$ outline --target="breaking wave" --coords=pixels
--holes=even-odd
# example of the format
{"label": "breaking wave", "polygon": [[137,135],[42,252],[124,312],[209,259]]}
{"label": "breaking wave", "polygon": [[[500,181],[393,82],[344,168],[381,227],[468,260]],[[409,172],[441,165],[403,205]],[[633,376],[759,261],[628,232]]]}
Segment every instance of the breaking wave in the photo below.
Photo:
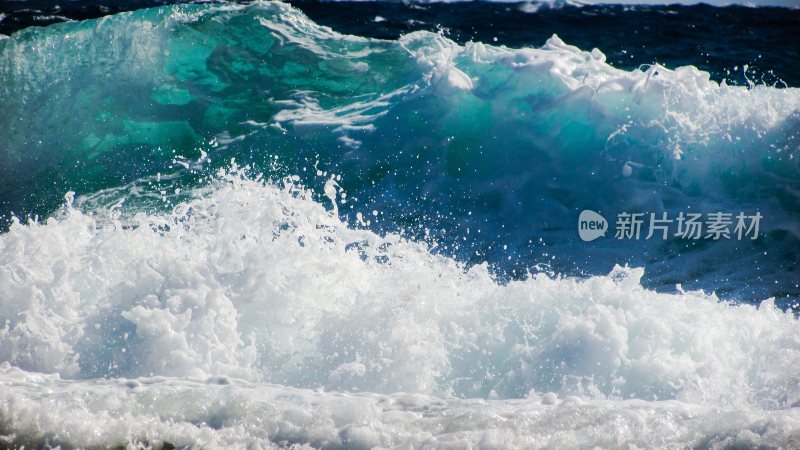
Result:
{"label": "breaking wave", "polygon": [[[416,32],[391,41],[346,36],[317,25],[289,6],[274,2],[245,5],[184,5],[158,8],[20,32],[0,42],[0,133],[0,205],[11,219],[0,239],[0,432],[7,445],[277,447],[304,444],[320,447],[577,447],[589,445],[674,447],[797,446],[800,441],[800,323],[788,307],[797,298],[800,100],[798,88],[717,83],[696,67],[615,69],[599,50],[583,51],[554,36],[540,48],[513,49],[476,42],[459,45],[438,33]],[[757,211],[764,216],[759,240],[719,242],[578,240],[574,221],[583,208],[602,212]]]}

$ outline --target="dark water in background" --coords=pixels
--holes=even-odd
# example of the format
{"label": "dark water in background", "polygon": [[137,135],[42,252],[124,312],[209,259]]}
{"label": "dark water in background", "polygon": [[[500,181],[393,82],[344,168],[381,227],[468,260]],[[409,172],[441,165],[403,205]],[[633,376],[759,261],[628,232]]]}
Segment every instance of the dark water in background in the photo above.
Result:
{"label": "dark water in background", "polygon": [[[470,40],[514,47],[539,46],[554,33],[564,40],[583,49],[600,48],[614,67],[629,69],[656,62],[671,68],[690,64],[712,74],[712,79],[745,85],[748,80],[758,83],[800,86],[800,10],[772,7],[751,8],[742,6],[716,7],[702,4],[689,6],[675,5],[632,6],[614,5],[562,6],[553,7],[545,4],[470,2],[456,3],[410,4],[398,2],[339,2],[291,1],[313,20],[342,33],[385,39],[395,39],[402,34],[418,30],[441,31],[459,43]],[[164,0],[116,0],[94,1],[6,0],[0,4],[0,12],[7,15],[0,23],[0,34],[9,34],[29,26],[43,26],[67,20],[83,20],[135,9],[187,2]],[[745,77],[744,65],[750,66]]]}
{"label": "dark water in background", "polygon": [[[360,148],[344,146],[329,126],[291,129],[287,137],[263,129],[212,154],[219,167],[232,157],[267,171],[273,155],[280,155],[286,173],[297,173],[316,164],[344,177],[341,183],[358,211],[380,211],[383,217],[371,226],[380,231],[401,231],[413,237],[435,241],[440,251],[470,264],[488,261],[502,278],[516,278],[539,268],[567,275],[605,274],[617,263],[646,267],[645,285],[670,292],[678,282],[688,289],[716,290],[723,298],[754,301],[775,295],[783,308],[800,298],[800,241],[795,232],[800,210],[796,193],[800,186],[795,160],[800,119],[791,115],[770,135],[745,128],[733,131],[746,144],[720,144],[725,134],[718,129],[676,175],[663,177],[665,142],[672,138],[645,128],[619,147],[611,160],[643,164],[629,180],[620,178],[620,164],[603,162],[607,137],[621,121],[585,112],[581,104],[563,103],[553,91],[522,93],[508,86],[480,93],[478,101],[451,94],[411,97],[390,105],[390,114],[374,120],[377,132],[359,137]],[[240,136],[246,119],[267,122],[282,108],[258,103],[247,96],[289,98],[300,88],[315,93],[324,106],[340,107],[372,93],[399,88],[419,76],[397,48],[391,46],[391,61],[381,61],[374,80],[363,85],[360,74],[345,80],[318,57],[299,50],[270,56],[263,71],[241,73],[230,65],[242,51],[247,61],[259,53],[246,42],[260,31],[236,24],[218,29],[202,24],[187,27],[186,33],[198,32],[208,40],[207,70],[229,86],[220,90],[203,84],[209,75],[192,73],[181,80],[196,99],[185,105],[139,105],[136,100],[150,95],[150,86],[122,85],[113,66],[99,71],[71,68],[69,58],[59,68],[89,81],[86,117],[70,103],[59,104],[59,95],[64,73],[26,72],[41,91],[36,101],[18,100],[11,82],[1,92],[9,101],[0,119],[0,131],[14,137],[9,140],[0,185],[0,214],[45,216],[58,208],[67,189],[84,195],[169,169],[172,156],[159,153],[164,145],[189,158],[217,135]],[[692,65],[731,85],[771,85],[770,98],[797,96],[783,87],[800,85],[800,11],[777,8],[686,6],[624,6],[542,7],[532,13],[530,5],[477,3],[416,5],[393,3],[295,3],[311,20],[342,33],[392,40],[415,30],[439,31],[457,42],[473,41],[516,48],[541,46],[553,34],[583,50],[600,49],[613,67],[630,71],[656,62],[670,68]],[[574,221],[582,208],[596,209],[612,217],[632,204],[646,212],[720,209],[729,212],[766,210],[764,238],[751,242],[617,242],[609,238],[589,245],[577,240]],[[98,17],[114,12],[158,5],[162,2],[25,2],[3,2],[0,32],[9,34],[28,26]],[[497,61],[499,75],[466,61],[462,70],[471,76],[516,77]],[[275,78],[279,61],[288,59],[305,66],[304,78],[287,72]],[[102,136],[110,130],[145,136],[138,142],[103,141]],[[7,71],[30,54],[9,51],[4,60]],[[232,118],[208,123],[208,112],[221,110],[233,109]],[[532,105],[532,118],[517,116],[520,99]],[[546,122],[558,116],[571,126],[556,132]],[[158,123],[187,119],[179,130],[159,128]],[[35,43],[38,31],[29,30],[23,39],[16,33],[12,39]],[[37,106],[37,102],[58,105],[57,117]],[[165,38],[164,46],[194,39],[178,35]],[[733,114],[747,104],[719,102]],[[115,103],[108,112],[96,106],[102,99]],[[93,42],[92,54],[103,55],[103,42]],[[111,61],[125,56],[119,48],[109,51]],[[95,146],[91,150],[71,151],[76,144]],[[59,39],[62,28],[48,32],[49,39]],[[184,55],[175,64],[191,64],[192,59]],[[64,134],[50,134],[53,126],[63,127]],[[133,129],[133,119],[150,123]],[[772,147],[785,149],[781,154],[769,155]],[[302,179],[313,187],[313,175]],[[130,25],[119,25],[123,36]],[[730,162],[731,151],[741,155]],[[349,59],[343,52],[332,58]]]}

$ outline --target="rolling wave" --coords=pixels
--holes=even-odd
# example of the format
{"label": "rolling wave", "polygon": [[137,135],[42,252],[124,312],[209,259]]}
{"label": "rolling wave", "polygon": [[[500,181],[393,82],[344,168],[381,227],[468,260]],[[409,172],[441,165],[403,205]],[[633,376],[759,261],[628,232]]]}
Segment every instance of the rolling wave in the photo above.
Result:
{"label": "rolling wave", "polygon": [[[473,264],[487,261],[500,273],[513,278],[543,263],[559,274],[588,275],[607,273],[615,262],[647,267],[646,285],[666,291],[681,283],[691,288],[716,289],[728,298],[754,302],[774,295],[787,306],[800,295],[795,281],[800,244],[796,218],[800,209],[798,155],[800,91],[763,85],[733,86],[711,80],[709,74],[690,66],[669,69],[656,64],[628,72],[608,65],[600,50],[583,51],[554,36],[541,48],[513,49],[476,42],[459,45],[438,33],[414,32],[393,42],[342,35],[312,22],[297,10],[280,3],[250,5],[182,5],[125,13],[97,20],[24,31],[0,43],[1,93],[7,105],[0,114],[6,142],[0,166],[3,209],[19,216],[45,216],[56,209],[67,190],[84,194],[177,169],[177,160],[194,160],[206,151],[219,169],[232,157],[270,173],[277,157],[284,174],[291,172],[310,182],[318,168],[339,174],[350,202],[341,212],[353,220],[356,209],[382,212],[372,228],[439,242],[441,252]],[[675,215],[690,210],[763,214],[762,239],[754,242],[597,241],[590,246],[575,240],[575,219],[584,208],[612,216],[627,211]]]}

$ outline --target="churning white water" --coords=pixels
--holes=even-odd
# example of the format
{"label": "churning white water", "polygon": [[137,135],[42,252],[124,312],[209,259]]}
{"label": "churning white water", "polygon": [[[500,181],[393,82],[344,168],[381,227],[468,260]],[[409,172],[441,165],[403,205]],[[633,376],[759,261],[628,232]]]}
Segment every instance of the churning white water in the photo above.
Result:
{"label": "churning white water", "polygon": [[395,447],[399,448],[618,447],[665,447],[798,446],[800,438],[800,322],[768,300],[757,306],[727,304],[704,292],[657,293],[640,287],[641,269],[616,267],[610,275],[583,279],[553,278],[540,274],[506,284],[498,283],[484,265],[466,268],[427,247],[394,235],[382,236],[339,221],[292,182],[269,183],[234,172],[219,175],[208,187],[191,192],[166,212],[122,206],[86,212],[72,206],[44,223],[16,224],[0,238],[0,361],[0,433],[9,445],[88,447],[94,446],[193,445],[206,448],[267,448],[297,444],[334,448]]}

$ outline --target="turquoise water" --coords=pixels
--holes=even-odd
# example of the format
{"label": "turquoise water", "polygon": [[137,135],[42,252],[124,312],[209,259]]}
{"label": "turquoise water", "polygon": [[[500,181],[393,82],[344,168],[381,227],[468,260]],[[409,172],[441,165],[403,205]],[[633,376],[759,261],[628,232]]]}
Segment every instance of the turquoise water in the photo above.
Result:
{"label": "turquoise water", "polygon": [[[797,298],[798,234],[798,91],[794,88],[721,85],[696,68],[647,66],[629,72],[608,66],[601,51],[578,50],[555,37],[539,49],[513,49],[472,42],[463,47],[436,33],[416,32],[392,41],[340,35],[312,22],[299,11],[283,5],[248,6],[179,5],[121,14],[100,19],[25,30],[0,43],[3,108],[0,118],[4,139],[0,204],[6,217],[47,216],[59,207],[67,190],[88,197],[103,189],[134,183],[147,192],[168,191],[165,202],[149,202],[147,208],[163,208],[174,202],[175,190],[201,185],[212,172],[234,160],[274,179],[295,174],[325,202],[321,172],[342,177],[337,183],[349,199],[338,211],[353,224],[358,212],[371,217],[370,229],[396,232],[437,243],[438,250],[469,264],[488,262],[501,278],[518,278],[537,270],[580,276],[605,273],[616,263],[647,267],[646,285],[672,292],[676,284],[716,292],[731,300],[755,301],[774,295],[787,307]],[[623,211],[671,215],[689,211],[763,214],[759,240],[599,240],[588,244],[577,239],[575,220],[582,209],[599,211],[612,219]],[[207,154],[202,170],[186,170],[184,161],[199,161]],[[159,175],[170,175],[170,182],[145,182]]]}

